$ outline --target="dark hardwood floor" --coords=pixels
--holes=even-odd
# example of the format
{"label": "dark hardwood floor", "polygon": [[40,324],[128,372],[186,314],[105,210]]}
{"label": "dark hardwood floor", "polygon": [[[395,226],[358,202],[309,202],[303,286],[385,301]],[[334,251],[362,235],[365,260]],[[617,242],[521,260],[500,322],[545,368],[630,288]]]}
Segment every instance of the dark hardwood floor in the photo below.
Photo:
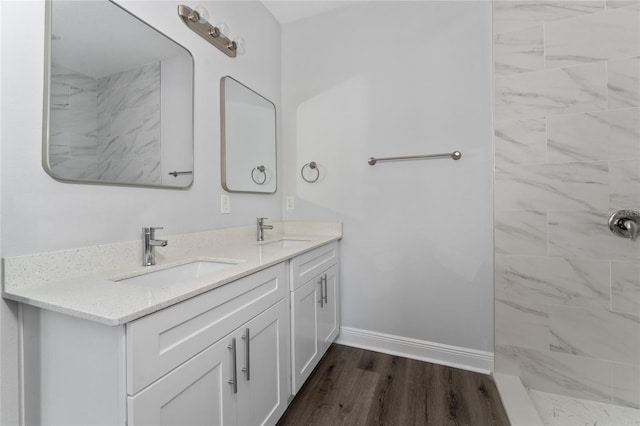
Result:
{"label": "dark hardwood floor", "polygon": [[334,344],[329,349],[326,354],[295,398],[279,422],[278,426],[327,425],[388,425],[481,426],[488,425],[509,426],[508,420],[492,378],[481,374],[400,357]]}

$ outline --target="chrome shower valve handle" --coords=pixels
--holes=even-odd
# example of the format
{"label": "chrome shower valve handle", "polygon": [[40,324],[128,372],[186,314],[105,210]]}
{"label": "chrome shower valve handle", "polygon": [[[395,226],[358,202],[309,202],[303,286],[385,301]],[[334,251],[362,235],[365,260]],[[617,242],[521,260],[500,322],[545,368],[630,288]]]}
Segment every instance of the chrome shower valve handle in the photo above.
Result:
{"label": "chrome shower valve handle", "polygon": [[608,224],[611,231],[616,235],[623,238],[628,238],[634,241],[638,238],[638,227],[640,224],[640,212],[629,210],[618,210],[609,216]]}

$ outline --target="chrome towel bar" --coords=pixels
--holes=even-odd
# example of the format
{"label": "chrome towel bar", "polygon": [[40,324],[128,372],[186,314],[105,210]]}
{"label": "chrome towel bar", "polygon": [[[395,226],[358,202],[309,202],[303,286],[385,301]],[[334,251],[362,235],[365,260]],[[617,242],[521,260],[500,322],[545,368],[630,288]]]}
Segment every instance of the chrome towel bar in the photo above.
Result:
{"label": "chrome towel bar", "polygon": [[379,162],[389,161],[406,160],[424,159],[445,158],[450,158],[454,160],[459,160],[462,156],[461,151],[454,151],[451,153],[435,154],[427,155],[405,156],[394,157],[376,158],[372,157],[368,159],[368,164],[372,166]]}
{"label": "chrome towel bar", "polygon": [[171,171],[173,172],[169,172],[168,174],[173,176],[176,177],[179,175],[184,175],[191,174],[194,172],[190,171]]}

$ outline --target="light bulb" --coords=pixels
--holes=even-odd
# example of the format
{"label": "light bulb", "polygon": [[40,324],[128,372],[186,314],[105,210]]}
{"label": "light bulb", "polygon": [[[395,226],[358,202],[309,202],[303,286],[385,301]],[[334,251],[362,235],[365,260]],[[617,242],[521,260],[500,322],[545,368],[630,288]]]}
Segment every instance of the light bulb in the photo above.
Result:
{"label": "light bulb", "polygon": [[209,18],[209,14],[207,10],[207,9],[202,6],[196,6],[193,10],[197,13],[199,17],[198,22],[202,23],[206,23]]}
{"label": "light bulb", "polygon": [[223,22],[220,22],[215,25],[218,29],[222,35],[227,36],[229,33],[229,28],[227,24]]}
{"label": "light bulb", "polygon": [[236,53],[241,55],[245,53],[246,51],[246,42],[244,38],[240,37],[234,39],[234,41],[236,45]]}

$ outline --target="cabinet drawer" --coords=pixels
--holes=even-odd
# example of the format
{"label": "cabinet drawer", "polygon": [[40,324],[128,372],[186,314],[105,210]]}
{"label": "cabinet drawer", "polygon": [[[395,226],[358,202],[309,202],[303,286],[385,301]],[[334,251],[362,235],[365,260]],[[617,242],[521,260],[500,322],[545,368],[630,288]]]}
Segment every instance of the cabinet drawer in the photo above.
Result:
{"label": "cabinet drawer", "polygon": [[291,270],[290,288],[292,291],[300,287],[320,273],[338,262],[338,242],[333,242],[296,257],[291,260]]}
{"label": "cabinet drawer", "polygon": [[285,264],[279,264],[157,312],[127,324],[127,393],[133,395],[163,375],[177,367],[270,306],[287,296]]}

